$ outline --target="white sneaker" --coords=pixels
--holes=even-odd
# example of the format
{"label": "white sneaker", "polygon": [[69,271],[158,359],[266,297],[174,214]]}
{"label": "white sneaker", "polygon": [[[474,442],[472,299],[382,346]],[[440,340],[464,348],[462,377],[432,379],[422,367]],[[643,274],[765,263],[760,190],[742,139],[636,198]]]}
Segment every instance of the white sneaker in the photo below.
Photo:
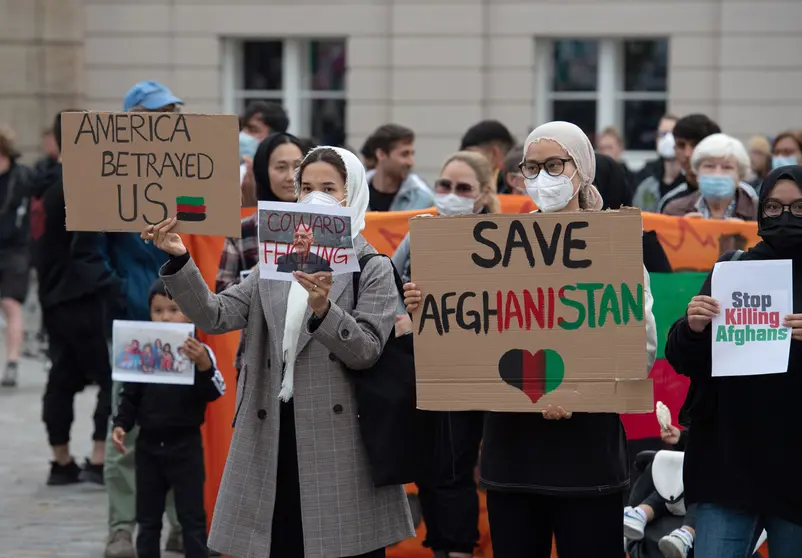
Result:
{"label": "white sneaker", "polygon": [[687,531],[680,529],[676,529],[668,535],[660,539],[658,546],[659,549],[666,558],[687,558],[689,551],[693,545],[693,538]]}
{"label": "white sneaker", "polygon": [[638,541],[643,539],[645,529],[647,524],[646,520],[639,510],[637,510],[629,506],[624,509],[624,534],[627,539],[633,541]]}

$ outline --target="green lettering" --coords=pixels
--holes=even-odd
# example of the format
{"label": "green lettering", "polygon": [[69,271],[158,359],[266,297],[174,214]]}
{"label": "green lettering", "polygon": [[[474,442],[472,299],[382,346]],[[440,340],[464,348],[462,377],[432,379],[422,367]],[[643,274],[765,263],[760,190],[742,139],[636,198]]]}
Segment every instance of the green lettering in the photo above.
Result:
{"label": "green lettering", "polygon": [[[560,300],[564,305],[574,309],[577,311],[577,317],[575,321],[571,322],[568,321],[563,318],[558,318],[558,324],[562,329],[572,331],[577,329],[582,326],[585,320],[586,313],[585,308],[582,304],[566,297],[560,297]],[[565,285],[562,290],[569,291],[574,291],[578,289],[572,285]]]}
{"label": "green lettering", "polygon": [[778,340],[785,340],[787,337],[788,330],[784,328],[778,330]]}
{"label": "green lettering", "polygon": [[719,325],[717,329],[716,340],[716,342],[727,342],[728,340],[727,331],[725,326],[723,325]]}
{"label": "green lettering", "polygon": [[623,311],[623,323],[628,324],[630,320],[630,315],[634,316],[635,320],[641,322],[644,320],[644,288],[642,284],[637,284],[636,295],[634,297],[630,286],[626,284],[622,284],[621,291],[621,295]]}
{"label": "green lettering", "polygon": [[588,317],[588,325],[591,329],[596,327],[596,307],[595,292],[604,287],[604,283],[579,283],[575,286],[580,290],[586,291],[587,297],[587,305],[586,305]]}
{"label": "green lettering", "polygon": [[612,314],[613,322],[617,325],[621,325],[621,311],[617,294],[612,284],[608,284],[604,289],[600,305],[599,327],[603,327],[607,320],[608,314]]}
{"label": "green lettering", "polygon": [[768,331],[765,329],[761,329],[757,331],[757,341],[773,341],[777,340],[778,336],[778,329],[769,329]]}

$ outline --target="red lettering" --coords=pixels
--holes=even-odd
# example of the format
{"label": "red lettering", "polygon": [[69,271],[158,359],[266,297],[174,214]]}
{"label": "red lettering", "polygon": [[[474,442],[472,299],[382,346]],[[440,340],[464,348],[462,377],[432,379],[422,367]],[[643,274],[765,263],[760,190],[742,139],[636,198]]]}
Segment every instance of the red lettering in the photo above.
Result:
{"label": "red lettering", "polygon": [[[271,265],[277,265],[277,259],[281,256],[291,253],[293,246],[285,243],[269,242],[263,242],[263,263]],[[270,254],[272,254],[271,261],[268,259]]]}
{"label": "red lettering", "polygon": [[544,329],[544,296],[543,289],[537,288],[538,302],[536,306],[532,296],[528,290],[523,290],[524,304],[525,322],[527,331],[531,329],[532,314],[534,316],[539,328]]}
{"label": "red lettering", "polygon": [[334,249],[331,262],[335,264],[348,264],[348,251],[345,249],[339,247]]}
{"label": "red lettering", "polygon": [[[549,287],[548,290],[548,326],[547,324],[548,329],[554,329],[554,316],[555,296],[555,292],[553,288]],[[560,296],[562,297],[562,293]]]}
{"label": "red lettering", "polygon": [[735,309],[731,308],[725,310],[725,323],[728,325],[733,324],[737,324],[735,317]]}
{"label": "red lettering", "polygon": [[334,225],[334,230],[335,234],[341,234],[345,232],[346,228],[344,219],[340,217],[333,217]]}
{"label": "red lettering", "polygon": [[[523,321],[521,313],[521,309],[516,294],[512,291],[508,291],[505,313],[506,313],[505,326],[507,330],[510,328],[510,323],[513,317],[517,317],[519,330],[523,328]],[[511,306],[514,306],[514,310],[511,312]]]}

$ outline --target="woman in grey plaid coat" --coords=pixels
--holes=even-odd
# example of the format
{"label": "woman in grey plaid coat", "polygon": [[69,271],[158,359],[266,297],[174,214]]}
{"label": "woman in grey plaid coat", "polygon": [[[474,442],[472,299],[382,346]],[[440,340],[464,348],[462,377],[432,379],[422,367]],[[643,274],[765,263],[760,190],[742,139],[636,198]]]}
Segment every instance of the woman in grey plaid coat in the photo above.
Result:
{"label": "woman in grey plaid coat", "polygon": [[[398,300],[391,264],[387,258],[372,258],[361,272],[358,303],[353,303],[352,275],[320,272],[311,275],[296,272],[296,282],[260,280],[258,270],[244,281],[216,295],[211,293],[177,234],[171,232],[176,222],[174,218],[146,229],[142,236],[171,255],[162,270],[162,279],[182,310],[200,329],[213,335],[247,327],[245,356],[238,386],[234,433],[215,509],[208,546],[235,558],[381,558],[385,547],[415,535],[403,486],[374,488],[357,421],[356,401],[345,368],[366,369],[377,361],[394,324]],[[363,166],[354,154],[339,148],[321,147],[310,152],[299,167],[296,180],[300,203],[345,204],[356,209],[351,229],[357,256],[376,252],[361,236],[369,195]]]}

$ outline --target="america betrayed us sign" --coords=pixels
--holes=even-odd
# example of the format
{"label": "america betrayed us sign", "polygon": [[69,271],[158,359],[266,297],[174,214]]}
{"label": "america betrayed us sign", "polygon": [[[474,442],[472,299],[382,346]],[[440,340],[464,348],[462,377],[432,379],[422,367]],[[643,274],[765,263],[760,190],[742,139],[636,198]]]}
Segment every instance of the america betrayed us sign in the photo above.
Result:
{"label": "america betrayed us sign", "polygon": [[617,211],[415,218],[410,221],[413,280],[425,296],[420,307],[413,316],[418,408],[432,410],[540,411],[548,405],[561,405],[570,411],[603,412],[650,412],[654,409],[652,384],[647,372],[644,276],[642,260],[642,222],[639,210],[627,209]]}

